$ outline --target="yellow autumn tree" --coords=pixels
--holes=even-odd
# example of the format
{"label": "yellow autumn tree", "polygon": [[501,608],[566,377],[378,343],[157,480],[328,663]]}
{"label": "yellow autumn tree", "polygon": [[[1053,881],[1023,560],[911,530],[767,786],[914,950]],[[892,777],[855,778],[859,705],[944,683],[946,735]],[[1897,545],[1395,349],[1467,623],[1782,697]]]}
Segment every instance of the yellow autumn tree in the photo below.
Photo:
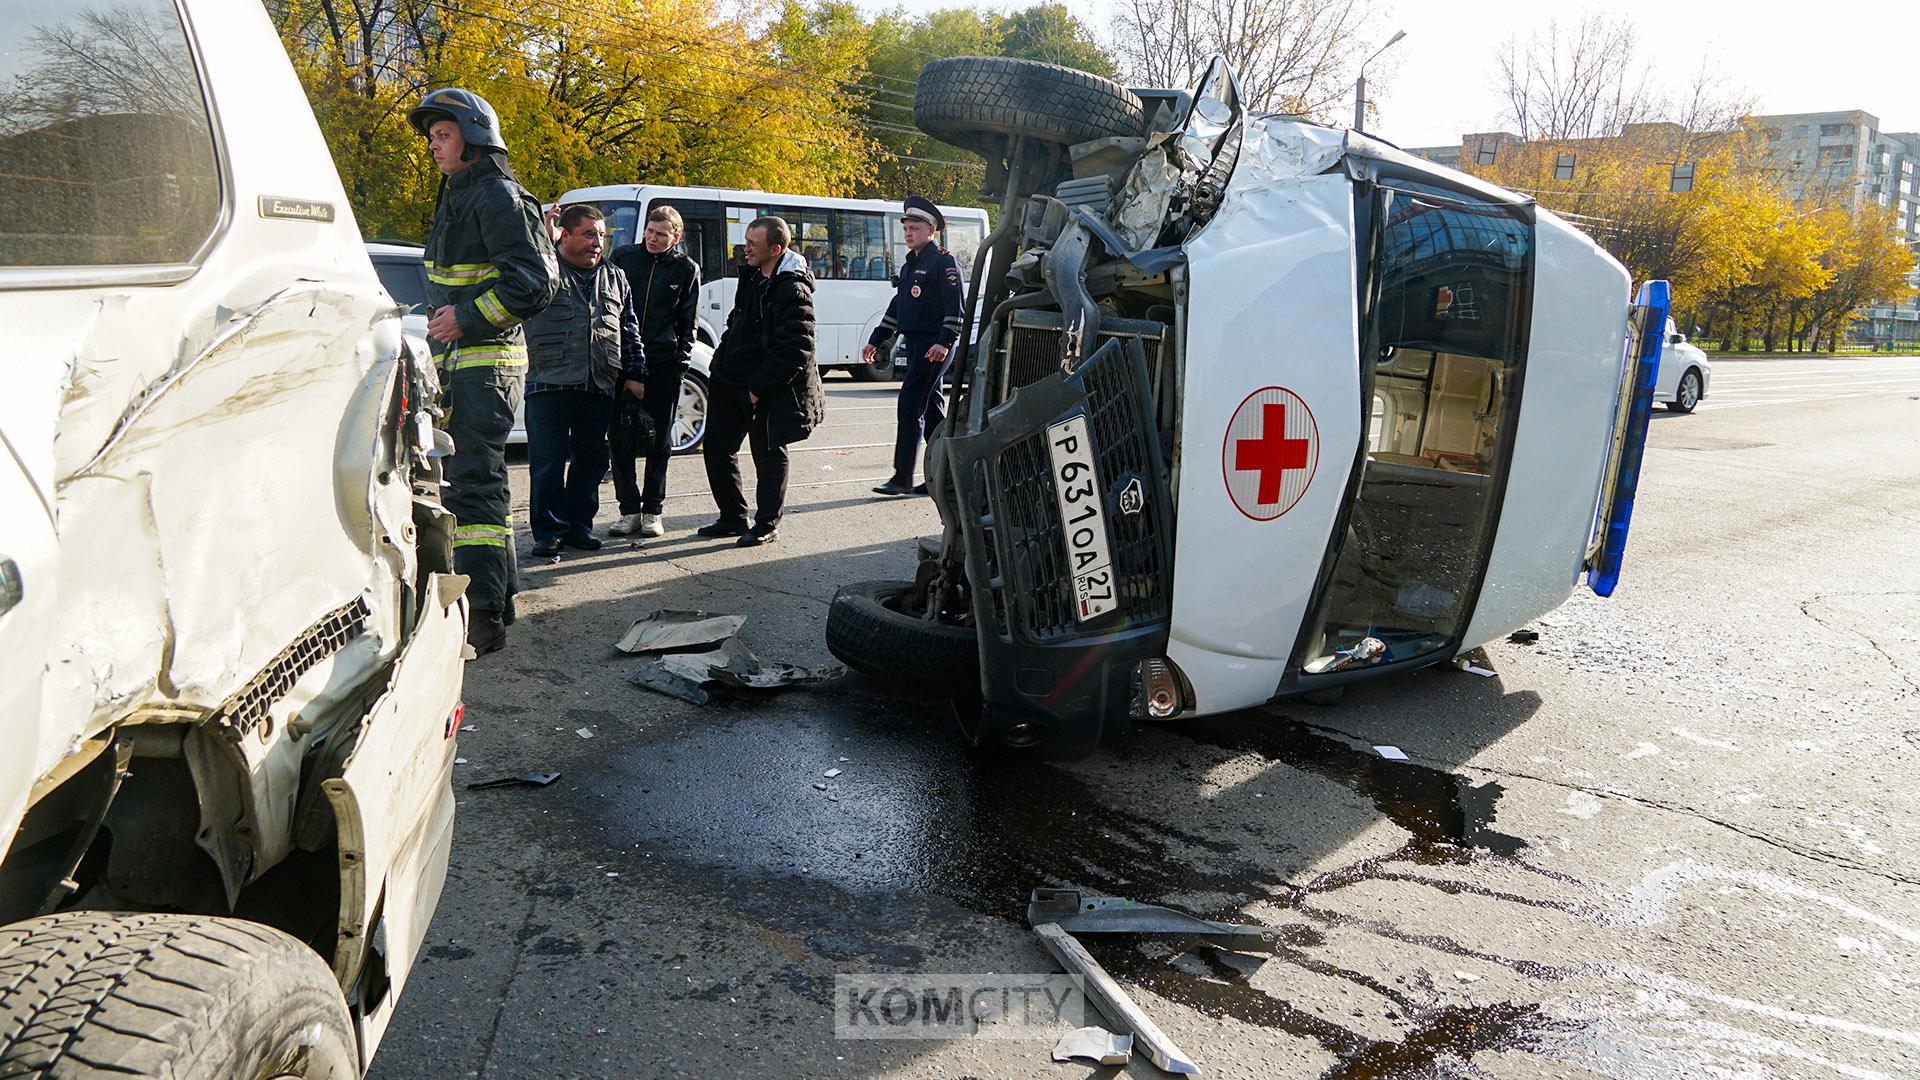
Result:
{"label": "yellow autumn tree", "polygon": [[383,5],[343,0],[270,0],[269,6],[316,110],[363,228],[368,234],[418,238],[430,221],[438,178],[405,120],[406,111],[427,88],[457,84],[483,95],[498,109],[516,173],[537,197],[552,200],[571,187],[613,182],[694,183],[823,194],[850,193],[874,174],[875,149],[842,91],[865,71],[867,36],[855,10],[844,3],[767,5],[730,19],[699,0],[397,0]]}

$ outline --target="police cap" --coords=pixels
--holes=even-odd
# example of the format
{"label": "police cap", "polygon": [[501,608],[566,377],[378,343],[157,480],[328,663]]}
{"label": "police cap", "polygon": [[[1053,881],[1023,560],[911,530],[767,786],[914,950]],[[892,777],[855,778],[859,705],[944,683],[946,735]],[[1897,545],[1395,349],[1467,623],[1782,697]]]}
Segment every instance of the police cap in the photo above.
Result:
{"label": "police cap", "polygon": [[903,202],[903,214],[905,218],[924,222],[928,224],[936,231],[943,231],[945,227],[944,217],[934,203],[920,195],[909,194]]}

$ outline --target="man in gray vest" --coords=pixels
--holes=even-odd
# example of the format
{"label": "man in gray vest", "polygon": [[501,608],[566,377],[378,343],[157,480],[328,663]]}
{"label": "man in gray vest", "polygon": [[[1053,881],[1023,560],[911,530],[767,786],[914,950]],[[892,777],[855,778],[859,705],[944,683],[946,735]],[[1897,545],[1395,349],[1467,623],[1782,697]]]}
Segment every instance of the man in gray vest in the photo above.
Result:
{"label": "man in gray vest", "polygon": [[604,544],[592,534],[601,485],[609,470],[608,433],[618,392],[644,399],[647,372],[627,275],[601,260],[607,240],[603,213],[592,205],[568,206],[558,217],[559,284],[552,304],[525,324],[529,353],[525,401],[533,555],[542,558],[557,558],[563,546],[598,551]]}

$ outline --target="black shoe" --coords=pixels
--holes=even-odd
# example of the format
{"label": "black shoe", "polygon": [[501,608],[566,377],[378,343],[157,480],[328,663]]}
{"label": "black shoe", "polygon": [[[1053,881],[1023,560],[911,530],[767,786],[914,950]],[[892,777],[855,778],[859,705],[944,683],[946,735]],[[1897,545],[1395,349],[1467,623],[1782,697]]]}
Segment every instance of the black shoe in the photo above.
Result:
{"label": "black shoe", "polygon": [[778,539],[777,527],[769,525],[756,525],[739,537],[736,546],[743,547],[753,547],[772,542]]}
{"label": "black shoe", "polygon": [[506,631],[501,613],[497,611],[476,609],[471,612],[466,638],[467,643],[473,650],[476,656],[483,656],[503,648],[506,641]]}
{"label": "black shoe", "polygon": [[911,490],[911,494],[918,496],[924,496],[929,494],[927,485],[924,482],[914,486]]}
{"label": "black shoe", "polygon": [[913,487],[909,482],[896,479],[890,479],[884,483],[873,488],[874,493],[890,496],[902,496],[912,493]]}
{"label": "black shoe", "polygon": [[589,534],[565,537],[562,542],[565,546],[586,551],[597,551],[603,549],[605,543],[600,539]]}
{"label": "black shoe", "polygon": [[537,540],[531,549],[531,554],[537,558],[554,558],[560,556],[562,549],[562,542],[558,539],[549,539],[545,540]]}
{"label": "black shoe", "polygon": [[700,527],[695,531],[698,535],[708,537],[738,537],[749,533],[749,525],[745,522],[722,519],[708,525]]}

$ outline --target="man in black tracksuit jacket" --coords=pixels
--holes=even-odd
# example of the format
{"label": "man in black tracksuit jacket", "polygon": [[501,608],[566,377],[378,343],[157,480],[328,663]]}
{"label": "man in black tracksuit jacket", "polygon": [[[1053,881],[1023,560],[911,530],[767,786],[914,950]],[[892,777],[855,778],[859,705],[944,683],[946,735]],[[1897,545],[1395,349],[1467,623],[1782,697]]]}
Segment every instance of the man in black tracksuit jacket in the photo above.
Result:
{"label": "man in black tracksuit jacket", "polygon": [[[703,449],[707,475],[721,517],[698,531],[702,536],[739,536],[738,546],[755,546],[774,540],[783,511],[789,466],[787,445],[804,440],[824,418],[825,398],[815,361],[814,279],[805,259],[789,249],[791,231],[781,217],[761,217],[747,226],[744,248],[749,265],[741,275],[735,302],[713,361],[708,433]],[[737,453],[743,438],[750,442],[757,478],[757,514],[750,528]]]}
{"label": "man in black tracksuit jacket", "polygon": [[[611,433],[613,476],[622,519],[608,528],[609,535],[661,536],[665,532],[661,520],[681,383],[691,357],[701,278],[698,264],[678,247],[685,225],[674,207],[659,205],[648,213],[641,242],[616,248],[607,260],[626,274],[631,286],[649,371],[642,401],[623,396]],[[636,458],[645,455],[644,484],[636,483]],[[652,423],[637,423],[641,409]]]}
{"label": "man in black tracksuit jacket", "polygon": [[517,576],[504,445],[522,394],[528,355],[520,323],[544,310],[553,299],[559,266],[538,205],[512,175],[496,111],[483,99],[467,90],[448,88],[429,92],[409,114],[409,123],[424,138],[443,177],[425,252],[430,316],[427,333],[449,397],[447,428],[456,448],[445,469],[445,507],[455,516],[454,569],[469,578],[469,642],[477,656],[504,646],[506,626],[513,621]]}

